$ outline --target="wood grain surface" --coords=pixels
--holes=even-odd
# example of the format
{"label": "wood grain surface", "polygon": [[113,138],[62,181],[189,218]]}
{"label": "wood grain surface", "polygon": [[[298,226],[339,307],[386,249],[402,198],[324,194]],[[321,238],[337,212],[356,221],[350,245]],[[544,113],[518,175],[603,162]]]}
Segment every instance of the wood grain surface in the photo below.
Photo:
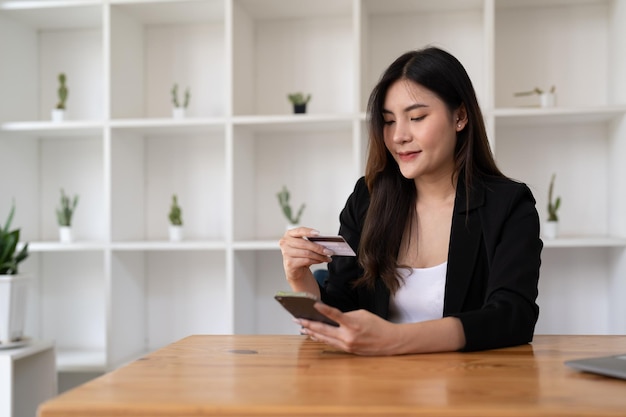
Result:
{"label": "wood grain surface", "polygon": [[472,353],[450,353],[379,357],[361,357],[334,351],[303,336],[220,336],[198,335],[183,339],[116,370],[65,393],[43,404],[39,410],[39,417],[76,416],[298,416],[499,416],[626,416],[626,381],[579,372],[566,367],[563,362],[570,359],[626,353],[626,336],[537,336],[531,345]]}

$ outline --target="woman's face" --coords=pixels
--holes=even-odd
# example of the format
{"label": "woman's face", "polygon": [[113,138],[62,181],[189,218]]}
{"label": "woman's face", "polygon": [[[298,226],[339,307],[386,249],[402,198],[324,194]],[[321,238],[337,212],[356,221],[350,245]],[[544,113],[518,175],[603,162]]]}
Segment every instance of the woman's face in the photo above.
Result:
{"label": "woman's face", "polygon": [[436,180],[445,175],[449,179],[454,170],[454,152],[458,132],[464,128],[467,121],[462,107],[451,114],[444,102],[431,91],[414,82],[405,79],[401,79],[392,84],[386,94],[383,111],[384,123],[383,133],[385,145],[397,163],[403,176],[409,179],[429,179]]}

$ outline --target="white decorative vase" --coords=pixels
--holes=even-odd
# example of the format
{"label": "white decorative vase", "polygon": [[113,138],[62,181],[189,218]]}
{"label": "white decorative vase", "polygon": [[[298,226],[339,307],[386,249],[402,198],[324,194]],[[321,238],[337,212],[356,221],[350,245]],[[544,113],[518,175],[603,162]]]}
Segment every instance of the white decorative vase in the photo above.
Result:
{"label": "white decorative vase", "polygon": [[17,341],[23,338],[27,305],[28,286],[30,277],[23,274],[15,275],[0,275],[0,344],[6,344]]}
{"label": "white decorative vase", "polygon": [[543,93],[541,94],[540,95],[540,106],[543,108],[548,108],[555,107],[556,101],[556,97],[555,93]]}
{"label": "white decorative vase", "polygon": [[186,114],[186,109],[181,107],[177,107],[172,109],[172,115],[174,119],[184,119]]}
{"label": "white decorative vase", "polygon": [[547,221],[543,223],[543,228],[542,235],[547,239],[554,239],[557,237],[558,233],[558,225],[559,227],[558,221]]}
{"label": "white decorative vase", "polygon": [[65,110],[61,109],[53,109],[51,112],[51,118],[53,122],[61,122],[64,120],[65,116]]}
{"label": "white decorative vase", "polygon": [[73,242],[73,237],[72,228],[69,226],[59,226],[59,236],[60,242],[65,243],[69,243]]}
{"label": "white decorative vase", "polygon": [[182,226],[170,225],[169,228],[169,240],[175,242],[181,241],[183,238],[183,228]]}

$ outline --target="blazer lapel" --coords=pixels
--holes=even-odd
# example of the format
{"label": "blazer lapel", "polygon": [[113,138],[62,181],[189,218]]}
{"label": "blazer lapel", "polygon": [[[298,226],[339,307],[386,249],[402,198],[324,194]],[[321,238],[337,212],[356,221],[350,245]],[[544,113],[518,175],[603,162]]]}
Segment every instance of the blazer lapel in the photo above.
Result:
{"label": "blazer lapel", "polygon": [[471,279],[479,248],[482,241],[482,228],[479,214],[476,209],[484,204],[484,189],[482,184],[477,184],[472,188],[470,196],[470,205],[466,204],[465,184],[460,178],[458,182],[450,239],[444,303],[444,317],[450,314],[461,311]]}

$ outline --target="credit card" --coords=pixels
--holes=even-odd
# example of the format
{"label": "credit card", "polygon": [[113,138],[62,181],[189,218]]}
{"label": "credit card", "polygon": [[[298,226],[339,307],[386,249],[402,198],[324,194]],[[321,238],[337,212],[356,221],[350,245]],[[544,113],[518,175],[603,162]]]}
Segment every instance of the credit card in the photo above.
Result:
{"label": "credit card", "polygon": [[317,236],[305,237],[310,241],[317,243],[333,251],[333,256],[356,256],[356,254],[350,246],[343,237],[338,235],[339,236]]}

